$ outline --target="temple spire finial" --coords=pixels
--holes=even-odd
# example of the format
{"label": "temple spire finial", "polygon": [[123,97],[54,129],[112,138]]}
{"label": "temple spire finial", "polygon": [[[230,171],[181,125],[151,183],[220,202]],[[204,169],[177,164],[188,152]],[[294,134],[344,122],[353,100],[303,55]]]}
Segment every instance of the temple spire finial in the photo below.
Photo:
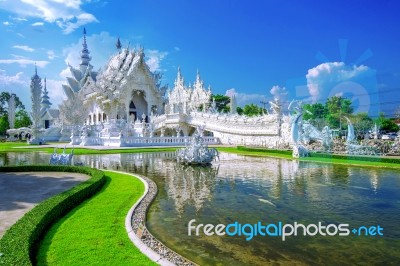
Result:
{"label": "temple spire finial", "polygon": [[90,53],[88,49],[86,37],[87,31],[86,33],[86,29],[84,26],[83,33],[83,39],[81,55],[81,61],[80,66],[84,68],[85,69],[90,66],[91,56],[90,58]]}
{"label": "temple spire finial", "polygon": [[119,36],[116,43],[116,46],[117,50],[121,50],[122,47]]}
{"label": "temple spire finial", "polygon": [[35,75],[37,75],[37,66],[35,61]]}

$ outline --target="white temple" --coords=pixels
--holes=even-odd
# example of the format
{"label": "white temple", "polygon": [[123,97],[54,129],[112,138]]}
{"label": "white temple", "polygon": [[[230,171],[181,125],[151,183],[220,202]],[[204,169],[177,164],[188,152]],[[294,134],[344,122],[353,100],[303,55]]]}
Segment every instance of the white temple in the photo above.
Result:
{"label": "white temple", "polygon": [[210,88],[206,89],[198,71],[193,85],[186,86],[179,67],[173,89],[161,85],[161,74],[152,72],[145,60],[144,49],[122,48],[119,38],[116,45],[117,50],[99,72],[93,71],[90,53],[86,40],[86,29],[84,29],[80,63],[77,67],[69,65],[70,75],[63,89],[67,98],[60,106],[60,110],[52,109],[45,81],[43,92],[41,81],[36,69],[31,83],[32,99],[32,115],[35,125],[46,129],[43,135],[45,141],[70,141],[72,145],[140,146],[186,145],[198,126],[205,129],[204,135],[206,144],[254,145],[275,148],[289,147],[290,117],[282,113],[279,101],[271,102],[272,110],[271,114],[251,117],[236,114],[236,96],[231,94],[231,113],[217,113],[211,98],[212,93]]}

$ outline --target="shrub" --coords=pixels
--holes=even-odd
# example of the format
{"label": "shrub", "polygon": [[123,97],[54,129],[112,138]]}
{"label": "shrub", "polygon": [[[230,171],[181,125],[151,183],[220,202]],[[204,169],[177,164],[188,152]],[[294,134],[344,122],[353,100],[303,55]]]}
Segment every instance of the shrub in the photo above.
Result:
{"label": "shrub", "polygon": [[292,151],[290,150],[278,150],[274,149],[260,148],[252,148],[241,146],[237,146],[237,149],[241,151],[259,152],[270,153],[275,153],[279,154],[292,155]]}
{"label": "shrub", "polygon": [[59,166],[38,165],[36,166],[0,167],[0,172],[12,172],[43,171],[72,172],[86,174],[91,176],[90,179],[66,191],[52,197],[42,202],[27,213],[10,228],[0,240],[0,251],[3,255],[0,258],[0,265],[30,265],[35,264],[35,255],[39,245],[40,241],[48,229],[58,220],[79,204],[96,193],[105,184],[106,180],[104,173],[102,171],[85,167]]}

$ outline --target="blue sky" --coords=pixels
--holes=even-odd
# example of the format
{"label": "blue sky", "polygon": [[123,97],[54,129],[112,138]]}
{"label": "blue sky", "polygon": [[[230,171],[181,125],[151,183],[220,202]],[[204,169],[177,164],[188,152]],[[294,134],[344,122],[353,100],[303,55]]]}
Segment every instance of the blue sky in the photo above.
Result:
{"label": "blue sky", "polygon": [[150,67],[164,74],[164,82],[172,86],[179,65],[187,83],[193,83],[198,68],[206,85],[210,85],[214,93],[225,94],[227,90],[235,90],[239,105],[252,102],[260,105],[260,101],[280,97],[284,102],[295,98],[310,102],[323,101],[331,95],[341,95],[352,98],[356,111],[368,111],[374,115],[380,110],[391,116],[400,104],[400,39],[398,29],[400,25],[400,5],[395,1],[257,1],[137,1],[31,0],[0,0],[0,90],[15,91],[29,108],[29,79],[34,73],[34,61],[38,66],[38,73],[42,78],[47,77],[51,100],[56,105],[63,99],[61,85],[65,80],[67,63],[78,65],[83,26],[87,28],[89,49],[95,69],[101,68],[115,51],[116,38],[120,36],[123,46],[144,47]]}

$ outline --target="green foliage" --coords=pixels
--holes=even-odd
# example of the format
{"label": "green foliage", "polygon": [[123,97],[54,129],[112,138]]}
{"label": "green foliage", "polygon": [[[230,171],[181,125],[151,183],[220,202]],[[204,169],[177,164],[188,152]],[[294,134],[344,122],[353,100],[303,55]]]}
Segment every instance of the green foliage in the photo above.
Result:
{"label": "green foliage", "polygon": [[253,116],[262,115],[263,113],[263,108],[260,107],[254,104],[248,104],[244,106],[243,110],[243,114],[247,116]]}
{"label": "green foliage", "polygon": [[38,255],[38,265],[150,265],[155,265],[132,244],[128,237],[124,224],[126,215],[131,207],[141,196],[144,192],[144,184],[138,179],[131,176],[133,175],[105,171],[107,181],[99,193],[84,203],[79,206],[55,224],[46,235],[40,247]]}
{"label": "green foliage", "polygon": [[0,116],[0,135],[4,135],[6,134],[6,130],[9,129],[8,115],[7,114],[3,114],[5,115]]}
{"label": "green foliage", "polygon": [[[0,135],[4,135],[6,134],[6,130],[9,129],[8,114],[8,102],[11,96],[12,95],[8,92],[1,92],[0,95]],[[28,114],[25,110],[25,107],[20,100],[19,97],[14,94],[15,96],[16,109],[16,113],[15,128],[24,127],[26,127],[32,124],[32,123]]]}
{"label": "green foliage", "polygon": [[16,114],[15,128],[28,127],[33,124],[32,123],[32,122],[29,115],[28,114],[25,110],[19,110]]}
{"label": "green foliage", "polygon": [[[0,116],[5,115],[3,114],[7,113],[8,104],[9,98],[10,100],[11,94],[8,92],[1,92],[0,95]],[[16,109],[25,109],[25,107],[20,100],[19,97],[14,94],[15,96]]]}
{"label": "green foliage", "polygon": [[244,111],[243,108],[239,107],[237,107],[236,110],[239,115],[242,115]]}
{"label": "green foliage", "polygon": [[336,154],[316,153],[312,153],[311,152],[310,157],[319,158],[326,158],[344,160],[356,161],[373,162],[387,163],[394,164],[400,164],[400,159],[391,157],[373,156],[364,156],[344,155]]}
{"label": "green foliage", "polygon": [[323,104],[319,103],[314,103],[316,104],[304,104],[304,106],[303,107],[305,111],[309,111],[311,113],[305,112],[304,111],[303,118],[305,120],[310,120],[325,119],[327,114],[327,110],[325,106]]}
{"label": "green foliage", "polygon": [[388,118],[385,118],[384,112],[383,114],[382,111],[379,115],[379,116],[375,121],[380,130],[390,132],[396,132],[399,130],[399,126],[392,120]]}
{"label": "green foliage", "polygon": [[228,113],[230,110],[230,105],[229,107],[230,100],[231,99],[227,96],[219,94],[216,94],[211,96],[211,98],[215,100],[216,106],[217,111],[219,112]]}
{"label": "green foliage", "polygon": [[356,113],[358,114],[354,115],[350,118],[352,122],[354,127],[355,133],[358,136],[356,137],[360,139],[364,138],[365,134],[373,127],[374,123],[372,119],[372,118],[369,117],[367,113]]}
{"label": "green foliage", "polygon": [[292,155],[292,151],[290,150],[278,150],[274,149],[260,148],[250,148],[243,146],[237,146],[237,150],[242,151],[258,152],[265,153],[274,153],[279,154]]}
{"label": "green foliage", "polygon": [[31,265],[35,264],[34,258],[38,247],[39,242],[50,226],[71,210],[82,202],[96,193],[104,184],[106,179],[102,171],[85,167],[59,166],[54,166],[43,165],[39,166],[28,166],[6,167],[0,167],[0,172],[15,172],[38,171],[76,172],[90,175],[93,177],[69,190],[52,197],[39,204],[26,214],[11,227],[0,240],[0,253],[4,253],[0,258],[0,265]]}
{"label": "green foliage", "polygon": [[[328,163],[349,164],[362,166],[375,167],[381,167],[400,168],[400,159],[391,157],[373,156],[363,156],[345,155],[322,153],[311,152],[310,157],[300,158],[297,160],[304,161],[308,161],[324,163]],[[236,147],[238,148],[226,147],[218,148],[219,151],[231,152],[245,155],[264,156],[278,157],[282,158],[293,159],[291,150],[278,150],[262,148],[251,148],[240,146]]]}
{"label": "green foliage", "polygon": [[351,100],[349,99],[343,98],[339,96],[334,96],[332,97],[327,99],[327,101],[325,105],[326,113],[327,111],[326,120],[328,124],[331,128],[340,128],[342,116],[347,115],[347,116],[353,112],[353,108],[351,106]]}

